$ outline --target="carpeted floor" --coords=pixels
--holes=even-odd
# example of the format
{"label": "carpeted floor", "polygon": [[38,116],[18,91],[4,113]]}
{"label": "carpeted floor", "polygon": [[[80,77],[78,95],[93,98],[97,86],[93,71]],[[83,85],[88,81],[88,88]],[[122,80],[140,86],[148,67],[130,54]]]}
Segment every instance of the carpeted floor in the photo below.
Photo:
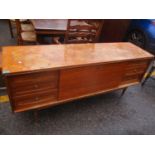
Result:
{"label": "carpeted floor", "polygon": [[[57,134],[83,134],[112,134],[116,135],[133,134],[155,134],[155,80],[149,79],[145,86],[143,88],[139,85],[128,88],[128,89],[122,98],[119,98],[121,91],[116,91],[109,93],[85,99],[79,100],[66,104],[43,110],[39,111],[39,119],[37,123],[34,120],[34,116],[32,112],[27,112],[15,114],[11,112],[10,103],[0,103],[0,134]],[[16,45],[16,40],[11,38],[8,27],[8,23],[4,20],[0,20],[0,46],[11,45]],[[7,93],[1,90],[0,95],[4,95]]]}

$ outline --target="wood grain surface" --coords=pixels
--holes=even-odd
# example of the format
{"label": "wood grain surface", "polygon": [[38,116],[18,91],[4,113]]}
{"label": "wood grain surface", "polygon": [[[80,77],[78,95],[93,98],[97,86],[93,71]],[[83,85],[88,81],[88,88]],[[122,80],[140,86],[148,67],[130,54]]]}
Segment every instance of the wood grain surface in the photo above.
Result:
{"label": "wood grain surface", "polygon": [[126,63],[112,63],[114,64],[99,65],[83,67],[80,67],[72,69],[66,69],[61,71],[60,80],[60,89],[59,98],[60,100],[70,98],[77,97],[83,95],[89,94],[95,92],[101,91],[107,89],[113,88],[118,86],[120,83],[122,79],[122,77],[124,73]]}
{"label": "wood grain surface", "polygon": [[9,73],[28,72],[40,70],[45,69],[53,69],[73,67],[87,65],[91,64],[106,63],[124,61],[128,60],[137,59],[153,58],[153,55],[152,55],[144,50],[130,43],[93,43],[91,44],[74,44],[58,45],[54,45],[32,46],[15,46],[3,47],[2,60],[3,58],[2,66],[2,70],[3,74]]}
{"label": "wood grain surface", "polygon": [[67,30],[67,21],[69,20],[65,19],[31,19],[31,21],[36,31],[37,30]]}

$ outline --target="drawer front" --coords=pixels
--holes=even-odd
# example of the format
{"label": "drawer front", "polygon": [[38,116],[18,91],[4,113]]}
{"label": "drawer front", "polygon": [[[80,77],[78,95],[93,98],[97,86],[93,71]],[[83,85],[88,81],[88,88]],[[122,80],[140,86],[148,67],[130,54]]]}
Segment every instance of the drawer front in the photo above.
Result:
{"label": "drawer front", "polygon": [[135,67],[133,68],[127,68],[126,71],[125,75],[127,76],[132,75],[142,74],[146,71],[147,67]]}
{"label": "drawer front", "polygon": [[38,83],[43,82],[41,81],[48,82],[56,82],[58,78],[58,71],[45,71],[47,72],[31,73],[25,74],[13,76],[9,77],[9,80],[11,80],[11,83],[10,84],[12,88],[16,88],[18,86],[27,86],[27,84],[33,84],[31,85]]}
{"label": "drawer front", "polygon": [[123,75],[122,83],[120,84],[125,84],[137,82],[140,82],[145,72],[149,65],[150,61],[148,60],[139,60],[135,61],[132,61],[127,64],[124,76]]}
{"label": "drawer front", "polygon": [[17,96],[19,95],[31,93],[39,91],[43,91],[47,89],[57,89],[58,85],[58,72],[48,71],[50,72],[32,73],[33,74],[29,73],[30,74],[17,75],[8,77],[8,82],[10,87],[12,91],[11,91],[13,96]]}
{"label": "drawer front", "polygon": [[37,82],[32,84],[31,83],[24,86],[20,86],[18,84],[15,88],[14,87],[12,92],[13,96],[17,96],[31,93],[39,91],[44,91],[48,89],[57,89],[58,85],[58,82],[57,81],[53,82],[54,81],[50,82],[45,82],[44,81],[40,82],[41,83]]}
{"label": "drawer front", "polygon": [[128,76],[124,76],[121,84],[126,84],[130,83],[139,82],[141,78],[142,75],[132,75]]}
{"label": "drawer front", "polygon": [[47,102],[49,102],[56,101],[57,99],[57,90],[49,90],[44,92],[40,92],[24,95],[22,95],[17,97],[13,97],[13,99],[14,105],[16,109],[24,106],[30,106],[43,104]]}
{"label": "drawer front", "polygon": [[128,68],[142,67],[147,67],[150,61],[148,60],[138,60],[136,61],[132,61],[128,63]]}
{"label": "drawer front", "polygon": [[47,71],[49,72],[31,73],[19,75],[14,75],[7,77],[8,84],[9,88],[9,94],[11,101],[11,105],[12,103],[13,110],[19,110],[23,108],[23,111],[27,108],[31,109],[31,107],[44,104],[55,101],[58,99],[58,86],[59,72],[55,71]]}

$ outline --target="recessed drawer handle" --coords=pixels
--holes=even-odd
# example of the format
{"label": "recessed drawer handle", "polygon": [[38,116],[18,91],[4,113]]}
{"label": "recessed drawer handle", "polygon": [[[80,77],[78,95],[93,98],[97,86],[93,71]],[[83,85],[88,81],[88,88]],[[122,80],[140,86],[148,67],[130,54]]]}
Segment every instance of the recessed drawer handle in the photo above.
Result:
{"label": "recessed drawer handle", "polygon": [[39,97],[35,97],[35,101],[38,101],[39,99]]}
{"label": "recessed drawer handle", "polygon": [[137,72],[137,69],[134,69],[134,72]]}
{"label": "recessed drawer handle", "polygon": [[34,88],[38,88],[38,87],[37,83],[35,86],[34,84]]}

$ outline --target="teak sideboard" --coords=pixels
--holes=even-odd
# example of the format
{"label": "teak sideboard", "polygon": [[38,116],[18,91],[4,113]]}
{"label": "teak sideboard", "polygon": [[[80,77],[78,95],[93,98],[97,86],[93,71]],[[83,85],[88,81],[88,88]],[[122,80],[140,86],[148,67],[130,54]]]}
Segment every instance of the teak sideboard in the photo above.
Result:
{"label": "teak sideboard", "polygon": [[55,105],[64,103],[68,101],[102,93],[119,89],[126,88],[132,85],[137,84],[141,81],[149,65],[153,59],[152,55],[140,48],[130,43],[98,43],[94,44],[77,44],[55,45],[31,46],[17,46],[3,47],[2,60],[2,73],[5,75],[8,93],[13,112],[20,112],[35,109],[40,109]]}

